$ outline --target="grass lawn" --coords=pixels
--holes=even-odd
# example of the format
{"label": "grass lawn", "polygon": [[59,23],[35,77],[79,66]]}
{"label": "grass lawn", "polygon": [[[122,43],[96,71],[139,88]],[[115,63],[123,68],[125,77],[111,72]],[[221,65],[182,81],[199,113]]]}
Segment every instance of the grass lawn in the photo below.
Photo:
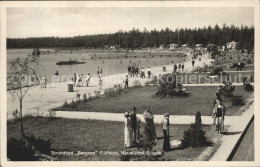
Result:
{"label": "grass lawn", "polygon": [[[143,113],[144,111],[145,105],[150,105],[151,110],[155,114],[163,114],[167,112],[172,115],[195,115],[196,111],[200,111],[202,115],[208,116],[212,114],[213,102],[215,98],[215,93],[218,87],[188,87],[188,90],[191,92],[189,97],[160,98],[154,96],[157,90],[157,86],[146,86],[144,87],[132,87],[122,92],[121,95],[117,95],[113,97],[104,97],[98,98],[85,102],[81,102],[73,106],[59,107],[54,110],[72,111],[95,112],[118,113],[123,113],[131,110],[133,106],[137,106],[137,113]],[[243,112],[239,106],[232,106],[231,98],[224,98],[223,101],[227,109],[226,115],[239,115]],[[241,86],[236,88],[234,95],[242,95],[246,99],[254,93],[245,91],[243,87]]]}
{"label": "grass lawn", "polygon": [[[41,117],[24,117],[24,130],[26,134],[30,136],[32,134],[36,137],[40,137],[46,139],[50,139],[54,142],[51,147],[53,151],[73,151],[75,154],[79,151],[120,151],[125,150],[124,145],[124,122],[115,122],[92,120],[67,119],[63,118],[55,118],[51,121],[49,118]],[[194,160],[205,150],[209,147],[213,147],[214,151],[219,145],[219,143],[213,144],[207,147],[194,148],[176,149],[166,153],[158,160]],[[60,155],[54,157],[59,161],[63,160],[66,161],[83,160],[81,161],[90,160],[120,160],[120,156],[94,156],[74,155],[70,156]],[[20,138],[20,127],[18,121],[8,121],[7,126],[7,138]],[[183,136],[183,133],[190,125],[171,125],[170,128],[171,140],[181,140]],[[207,141],[215,141],[221,137],[221,135],[217,135],[214,131],[212,126],[203,126],[203,129],[206,133]],[[162,129],[161,125],[156,125],[156,130],[158,139],[157,144],[153,150],[162,151],[163,139]],[[131,148],[127,150],[138,150],[138,148]],[[143,131],[143,124],[140,130]],[[143,148],[139,148],[140,152]]]}

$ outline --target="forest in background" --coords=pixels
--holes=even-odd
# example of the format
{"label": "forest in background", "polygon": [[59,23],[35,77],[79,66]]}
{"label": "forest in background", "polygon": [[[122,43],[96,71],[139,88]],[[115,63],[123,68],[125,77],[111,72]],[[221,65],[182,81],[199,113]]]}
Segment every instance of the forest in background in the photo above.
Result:
{"label": "forest in background", "polygon": [[201,44],[206,47],[209,44],[214,44],[220,46],[226,45],[227,42],[235,41],[239,43],[239,49],[246,49],[250,51],[254,49],[254,26],[249,27],[242,25],[239,27],[233,25],[229,26],[223,24],[221,28],[217,23],[214,27],[209,26],[207,27],[190,29],[184,28],[172,30],[168,28],[163,29],[159,30],[154,29],[149,31],[145,28],[141,30],[134,28],[129,31],[123,31],[121,30],[115,33],[105,34],[99,34],[79,36],[69,37],[43,37],[21,38],[7,38],[7,48],[30,48],[37,47],[41,48],[64,47],[74,47],[97,48],[103,48],[107,45],[120,45],[121,48],[130,48],[132,49],[148,47],[157,47],[161,44],[169,45],[173,43],[182,45],[183,44],[187,44],[193,48],[196,44]]}

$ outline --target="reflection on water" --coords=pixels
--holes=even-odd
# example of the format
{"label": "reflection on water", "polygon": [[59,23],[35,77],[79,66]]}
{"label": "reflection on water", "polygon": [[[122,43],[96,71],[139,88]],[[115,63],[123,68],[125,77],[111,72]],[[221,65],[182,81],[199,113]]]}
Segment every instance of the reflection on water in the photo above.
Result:
{"label": "reflection on water", "polygon": [[[115,59],[101,59],[91,60],[90,56],[98,55],[98,56],[111,54],[125,55],[125,53],[111,53],[103,52],[105,53],[96,52],[98,53],[92,52],[88,52],[84,50],[80,51],[75,51],[71,53],[71,51],[61,51],[56,54],[52,53],[50,54],[40,55],[38,59],[38,66],[34,66],[38,75],[46,75],[49,82],[52,80],[52,76],[57,70],[60,75],[71,75],[75,73],[84,74],[90,73],[91,75],[95,75],[97,72],[97,67],[101,67],[103,70],[103,76],[108,75],[120,73],[127,72],[127,67],[130,63],[134,63],[142,67],[146,68],[151,67],[171,64],[171,60],[177,62],[183,59],[180,57],[171,57],[165,56],[167,57],[143,58],[137,58]],[[32,52],[32,49],[11,49],[7,51],[7,62],[11,61],[18,57],[22,59]],[[55,65],[59,61],[64,61],[69,59],[81,61],[85,61],[85,64],[71,65]],[[47,49],[39,49],[42,51],[46,51]],[[53,50],[48,49],[52,52]],[[139,52],[135,54],[140,54]],[[144,54],[146,53],[141,53]]]}

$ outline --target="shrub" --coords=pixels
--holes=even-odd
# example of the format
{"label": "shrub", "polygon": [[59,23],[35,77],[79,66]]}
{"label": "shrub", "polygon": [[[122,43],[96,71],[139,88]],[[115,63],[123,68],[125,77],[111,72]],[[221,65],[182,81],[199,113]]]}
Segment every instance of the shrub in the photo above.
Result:
{"label": "shrub", "polygon": [[37,139],[35,136],[31,135],[30,137],[26,136],[25,137],[25,138],[29,143],[30,144],[35,147],[36,150],[43,154],[45,154],[50,155],[51,153],[51,144],[52,144],[51,140],[45,140],[41,138],[37,137]]}
{"label": "shrub", "polygon": [[31,145],[27,146],[25,144],[22,140],[18,140],[13,138],[9,139],[8,138],[7,147],[7,156],[10,160],[15,161],[29,161],[36,160],[35,156],[34,158],[35,150],[32,149]]}
{"label": "shrub", "polygon": [[77,101],[76,103],[73,99],[71,103],[69,106],[72,108],[76,108],[77,106]]}
{"label": "shrub", "polygon": [[205,135],[205,131],[202,130],[201,121],[201,114],[198,110],[195,117],[195,124],[192,123],[189,128],[184,133],[183,139],[181,141],[181,146],[185,148],[190,146],[195,147],[203,146],[207,146],[209,143],[206,139]]}
{"label": "shrub", "polygon": [[249,83],[244,85],[244,89],[247,91],[254,91],[254,90],[253,86]]}
{"label": "shrub", "polygon": [[232,105],[235,106],[240,106],[245,104],[244,101],[243,97],[241,96],[233,96],[232,99]]}
{"label": "shrub", "polygon": [[187,94],[183,89],[183,88],[182,84],[176,82],[176,75],[163,75],[159,80],[159,85],[158,90],[155,95],[157,96],[164,97],[169,97],[180,96],[184,97],[188,96],[188,92]]}
{"label": "shrub", "polygon": [[200,125],[198,124],[194,124],[192,123],[189,128],[189,129],[184,132],[184,135],[182,140],[181,141],[182,148],[183,147],[185,148],[191,146],[193,147],[206,146],[208,143],[205,136],[205,131],[202,130]]}
{"label": "shrub", "polygon": [[63,107],[67,107],[68,106],[67,99],[63,104],[62,108]]}
{"label": "shrub", "polygon": [[217,67],[213,69],[211,73],[211,75],[221,75],[222,72],[222,75],[226,73],[223,73],[223,68],[221,67]]}

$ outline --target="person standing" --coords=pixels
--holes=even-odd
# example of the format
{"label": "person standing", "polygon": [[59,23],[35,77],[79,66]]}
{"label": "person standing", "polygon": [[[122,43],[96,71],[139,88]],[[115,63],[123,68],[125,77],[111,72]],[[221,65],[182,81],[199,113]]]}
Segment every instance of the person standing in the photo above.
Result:
{"label": "person standing", "polygon": [[181,71],[182,67],[181,69],[182,66],[180,62],[179,61],[178,67],[178,71],[181,72]]}
{"label": "person standing", "polygon": [[148,127],[147,129],[149,129],[149,137],[151,141],[156,141],[157,139],[156,134],[154,120],[153,122],[154,116],[150,110],[148,106],[145,107],[145,112],[143,114],[146,124]]}
{"label": "person standing", "polygon": [[131,75],[131,66],[129,65],[127,69],[128,69],[128,75]]}
{"label": "person standing", "polygon": [[151,73],[150,66],[147,71],[148,77],[149,79],[151,75]]}
{"label": "person standing", "polygon": [[103,84],[103,82],[100,76],[99,79],[99,88],[101,91]]}
{"label": "person standing", "polygon": [[136,64],[132,65],[131,71],[132,69],[131,73],[131,77],[134,77],[135,75],[135,65]]}
{"label": "person standing", "polygon": [[242,66],[240,60],[239,61],[237,65],[238,66],[237,71],[240,70],[241,71],[242,70]]}
{"label": "person standing", "polygon": [[192,63],[193,68],[195,64],[195,60],[193,58]]}
{"label": "person standing", "polygon": [[128,88],[129,78],[128,80],[128,75],[126,75],[125,82],[125,88]]}
{"label": "person standing", "polygon": [[139,72],[139,68],[140,68],[138,64],[136,67],[136,77],[138,77]]}
{"label": "person standing", "polygon": [[44,88],[47,88],[47,79],[46,75],[43,76]]}
{"label": "person standing", "polygon": [[100,77],[102,77],[102,69],[101,67],[99,73]]}
{"label": "person standing", "polygon": [[184,63],[182,63],[182,72],[184,72]]}
{"label": "person standing", "polygon": [[132,146],[132,123],[131,118],[128,112],[126,112],[124,116],[125,116],[125,122],[124,120],[125,124],[124,133],[125,138],[124,143],[125,148],[133,147]]}
{"label": "person standing", "polygon": [[221,88],[217,88],[219,89],[217,90],[215,96],[216,94],[216,98],[220,100],[222,103],[222,99],[221,96],[222,96],[221,92]]}
{"label": "person standing", "polygon": [[135,105],[132,109],[131,114],[132,127],[133,141],[134,142],[136,142],[137,136],[137,121],[136,112],[136,108]]}
{"label": "person standing", "polygon": [[74,88],[76,86],[77,76],[75,72],[73,76]]}
{"label": "person standing", "polygon": [[97,77],[100,77],[100,70],[98,66],[97,69]]}
{"label": "person standing", "polygon": [[177,69],[178,68],[176,64],[174,64],[174,73],[176,73]]}
{"label": "person standing", "polygon": [[89,72],[86,77],[86,85],[88,88],[89,84],[91,77]]}
{"label": "person standing", "polygon": [[170,123],[169,122],[169,115],[167,112],[164,116],[164,118],[162,122],[163,130],[164,139],[163,144],[163,151],[170,151],[171,147],[170,149],[170,140],[169,127]]}
{"label": "person standing", "polygon": [[54,75],[54,82],[57,82],[59,79],[59,72],[57,70]]}

